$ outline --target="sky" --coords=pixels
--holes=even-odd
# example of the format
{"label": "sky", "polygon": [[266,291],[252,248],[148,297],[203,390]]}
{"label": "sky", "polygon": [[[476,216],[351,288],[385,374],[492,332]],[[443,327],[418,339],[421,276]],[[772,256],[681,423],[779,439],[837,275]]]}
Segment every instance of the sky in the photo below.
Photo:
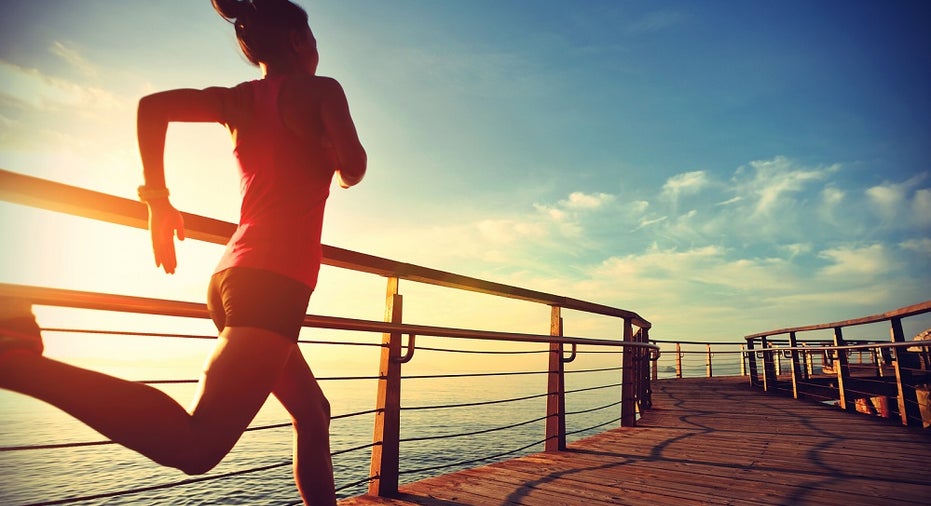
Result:
{"label": "sky", "polygon": [[[654,339],[733,340],[768,329],[841,320],[888,311],[931,298],[931,8],[925,1],[554,1],[305,0],[321,55],[319,73],[341,81],[369,159],[369,172],[362,185],[331,195],[323,243],[455,273],[629,309],[652,321]],[[217,16],[207,0],[63,0],[54,2],[6,1],[0,24],[0,168],[132,198],[142,177],[134,130],[137,99],[161,89],[232,85],[260,77],[238,52],[232,28]],[[154,268],[145,234],[0,203],[0,225],[6,238],[0,281],[200,301],[220,248],[187,241],[179,246],[179,272],[169,277]],[[238,187],[228,134],[219,125],[171,125],[166,153],[167,179],[176,208],[233,222],[238,218]],[[549,310],[402,284],[407,322],[547,333]],[[310,312],[381,319],[384,280],[325,269]],[[567,335],[618,337],[618,324],[577,318],[567,323]],[[905,330],[914,333],[931,324],[923,319]]]}

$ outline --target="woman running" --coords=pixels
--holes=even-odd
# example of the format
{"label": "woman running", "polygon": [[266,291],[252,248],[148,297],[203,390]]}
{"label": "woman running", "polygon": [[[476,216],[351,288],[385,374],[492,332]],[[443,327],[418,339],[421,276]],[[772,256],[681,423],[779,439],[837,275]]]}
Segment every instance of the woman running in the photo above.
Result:
{"label": "woman running", "polygon": [[329,405],[296,343],[321,263],[321,230],[325,205],[334,173],[343,189],[358,184],[366,172],[366,153],[360,144],[343,90],[336,80],[315,75],[319,57],[305,10],[287,0],[211,0],[217,12],[233,24],[243,55],[261,70],[263,77],[231,88],[183,89],[161,92],[140,99],[136,126],[145,184],[138,189],[140,199],[149,206],[149,225],[156,265],[172,274],[177,266],[173,237],[184,238],[182,217],[169,201],[163,162],[166,133],[169,122],[220,122],[230,130],[241,175],[242,201],[240,222],[211,278],[208,291],[208,309],[220,333],[215,349],[208,359],[192,406],[188,411],[158,389],[72,366],[42,356],[43,344],[28,301],[4,301],[0,307],[0,386],[52,403],[113,440],[157,462],[195,475],[209,471],[230,451],[271,393],[275,394],[291,416],[295,433],[294,477],[305,504],[336,504],[329,445]]}

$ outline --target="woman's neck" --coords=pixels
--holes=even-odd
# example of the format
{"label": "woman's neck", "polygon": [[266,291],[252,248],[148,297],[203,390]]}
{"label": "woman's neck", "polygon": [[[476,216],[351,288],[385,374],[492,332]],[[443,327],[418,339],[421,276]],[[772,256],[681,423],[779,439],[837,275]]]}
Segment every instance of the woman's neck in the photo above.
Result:
{"label": "woman's neck", "polygon": [[305,71],[299,66],[292,63],[280,64],[271,64],[263,62],[260,62],[259,66],[263,77],[268,77],[288,75],[297,74]]}

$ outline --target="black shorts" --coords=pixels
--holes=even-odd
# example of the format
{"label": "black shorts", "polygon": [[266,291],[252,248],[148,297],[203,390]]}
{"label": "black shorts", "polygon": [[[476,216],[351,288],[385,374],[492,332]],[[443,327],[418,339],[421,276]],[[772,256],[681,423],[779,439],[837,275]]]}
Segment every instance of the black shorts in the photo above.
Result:
{"label": "black shorts", "polygon": [[265,270],[240,267],[233,267],[214,274],[211,278],[208,290],[207,306],[211,317],[220,332],[226,327],[251,327],[269,330],[296,342],[304,319],[312,290],[307,286],[291,278]]}

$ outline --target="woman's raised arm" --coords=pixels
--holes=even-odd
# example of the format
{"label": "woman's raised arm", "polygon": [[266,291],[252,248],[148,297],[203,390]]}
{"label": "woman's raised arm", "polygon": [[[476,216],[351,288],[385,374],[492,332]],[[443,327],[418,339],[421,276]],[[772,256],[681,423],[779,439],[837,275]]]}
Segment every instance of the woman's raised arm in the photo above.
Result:
{"label": "woman's raised arm", "polygon": [[169,203],[164,166],[164,152],[167,127],[170,122],[228,122],[227,102],[230,90],[226,88],[208,88],[203,90],[181,89],[162,92],[143,97],[139,102],[137,114],[137,137],[143,167],[144,185],[139,188],[139,196],[149,207],[149,226],[156,266],[162,266],[167,274],[173,273],[177,265],[174,243],[175,234],[180,241],[185,237],[182,215]]}
{"label": "woman's raised arm", "polygon": [[349,107],[344,91],[337,81],[328,78],[321,107],[322,117],[327,137],[333,145],[337,159],[337,173],[341,187],[348,188],[357,184],[362,180],[366,172],[367,160],[367,155],[360,141],[353,121],[350,114]]}

